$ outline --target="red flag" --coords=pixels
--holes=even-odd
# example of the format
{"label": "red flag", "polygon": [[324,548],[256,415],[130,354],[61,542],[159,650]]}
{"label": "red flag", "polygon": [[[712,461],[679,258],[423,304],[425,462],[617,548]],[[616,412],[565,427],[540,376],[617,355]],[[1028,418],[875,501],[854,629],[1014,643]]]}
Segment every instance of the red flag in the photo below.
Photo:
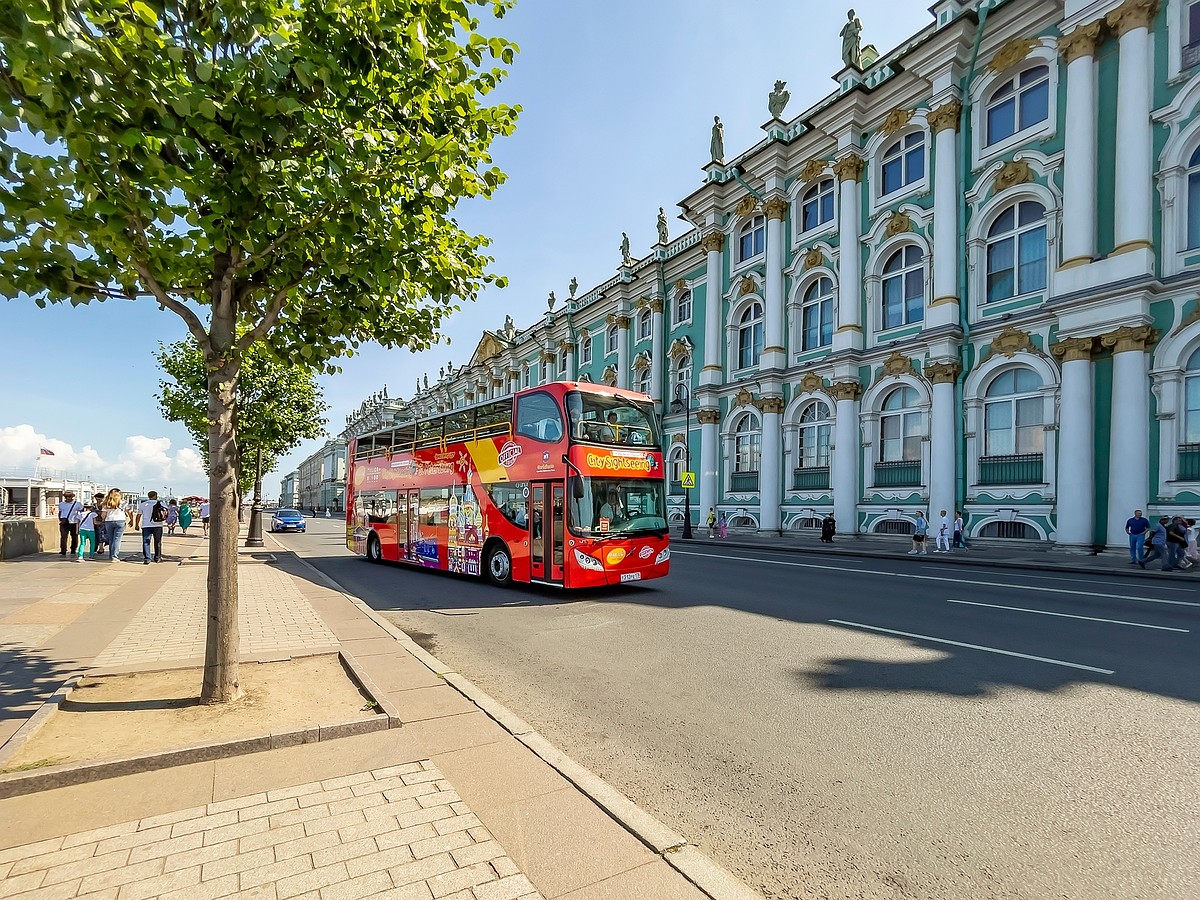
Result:
{"label": "red flag", "polygon": [[46,456],[55,456],[54,452],[46,448],[41,448],[39,455]]}

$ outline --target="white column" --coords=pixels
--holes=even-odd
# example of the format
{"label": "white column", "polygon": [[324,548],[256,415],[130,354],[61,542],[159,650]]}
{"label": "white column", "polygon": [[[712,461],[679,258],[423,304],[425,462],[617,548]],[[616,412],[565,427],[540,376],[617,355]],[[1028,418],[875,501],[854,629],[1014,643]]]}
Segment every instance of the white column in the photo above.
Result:
{"label": "white column", "polygon": [[[1058,436],[1059,459],[1063,461],[1057,472],[1057,527],[1055,539],[1058,544],[1078,548],[1089,548],[1094,544],[1095,504],[1094,426],[1094,395],[1093,360],[1095,340],[1091,338],[1064,339],[1051,347],[1052,353],[1062,360],[1061,391]],[[1144,467],[1127,467],[1143,472]]]}
{"label": "white column", "polygon": [[664,404],[663,388],[664,368],[666,359],[664,341],[663,300],[655,297],[650,303],[652,316],[651,343],[651,387],[650,391],[652,399],[662,408]]}
{"label": "white column", "polygon": [[943,104],[929,114],[929,123],[935,133],[934,148],[933,299],[927,320],[930,327],[959,324],[959,308],[958,263],[963,250],[960,244],[958,221],[959,194],[958,177],[958,131],[961,103],[955,99]]}
{"label": "white column", "polygon": [[955,384],[960,368],[958,362],[946,363],[936,363],[926,366],[925,375],[933,384],[932,408],[930,414],[930,501],[929,517],[935,525],[943,508],[953,518],[955,506],[957,455],[955,437],[957,433],[957,408],[955,402]]}
{"label": "white column", "polygon": [[859,183],[865,162],[856,155],[848,155],[834,165],[834,170],[840,181],[839,214],[839,276],[836,328],[833,345],[834,350],[849,349],[861,349],[863,345],[863,333],[860,312],[862,278],[859,240],[860,236],[860,198]]}
{"label": "white column", "polygon": [[572,381],[576,380],[575,350],[573,341],[567,340],[560,343],[560,353],[564,353],[566,366],[563,376],[564,380]]}
{"label": "white column", "polygon": [[1059,40],[1060,50],[1067,61],[1067,94],[1064,148],[1063,189],[1063,267],[1090,262],[1095,256],[1096,224],[1096,183],[1097,149],[1095,51],[1100,32],[1100,23],[1096,22],[1076,29]]}
{"label": "white column", "polygon": [[[1128,0],[1107,16],[1108,24],[1119,37],[1119,56],[1116,135],[1115,224],[1115,252],[1152,248],[1152,221],[1153,171],[1151,114],[1151,48],[1149,27],[1158,4],[1141,0]],[[1068,117],[1074,115],[1068,108]]]}
{"label": "white column", "polygon": [[723,380],[722,351],[723,315],[722,286],[722,252],[725,235],[720,232],[712,232],[703,239],[702,246],[707,254],[704,353],[703,367],[699,382],[701,386],[721,384]]}
{"label": "white column", "polygon": [[860,495],[859,474],[861,451],[859,436],[859,401],[862,391],[861,384],[853,381],[835,384],[832,391],[836,402],[834,433],[834,457],[832,461],[831,486],[838,533],[857,533],[858,505]]}
{"label": "white column", "polygon": [[609,316],[609,325],[614,323],[618,326],[617,359],[617,387],[629,389],[630,360],[629,353],[630,337],[629,333],[630,317],[625,315]]}
{"label": "white column", "polygon": [[784,330],[783,245],[783,221],[787,208],[786,200],[773,196],[764,203],[763,208],[767,218],[766,235],[766,270],[764,296],[764,348],[760,358],[760,370],[787,368]]}
{"label": "white column", "polygon": [[1148,490],[1147,460],[1149,452],[1149,394],[1150,386],[1146,346],[1156,335],[1150,326],[1126,326],[1102,336],[1102,345],[1113,352],[1112,414],[1109,443],[1110,448],[1108,530],[1108,543],[1118,547],[1127,542],[1123,524],[1137,508],[1146,509]]}
{"label": "white column", "polygon": [[765,397],[762,401],[762,438],[759,476],[760,520],[760,531],[777,531],[781,524],[781,516],[783,452],[782,417],[784,402],[782,397]]}
{"label": "white column", "polygon": [[709,509],[716,506],[718,498],[718,466],[720,437],[718,427],[720,417],[719,410],[711,408],[699,410],[697,417],[701,425],[701,441],[699,483],[699,501],[698,522],[704,527]]}

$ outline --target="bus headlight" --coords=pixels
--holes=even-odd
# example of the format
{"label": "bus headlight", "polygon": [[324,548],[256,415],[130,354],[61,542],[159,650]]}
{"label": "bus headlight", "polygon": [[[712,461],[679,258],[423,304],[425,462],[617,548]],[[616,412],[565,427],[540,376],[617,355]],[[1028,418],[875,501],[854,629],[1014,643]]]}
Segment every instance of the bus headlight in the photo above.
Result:
{"label": "bus headlight", "polygon": [[603,571],[603,566],[601,562],[593,557],[584,553],[578,549],[574,549],[575,558],[578,564],[585,569],[596,571]]}
{"label": "bus headlight", "polygon": [[666,547],[661,551],[660,551],[655,560],[655,564],[661,564],[669,560],[670,556],[670,547]]}

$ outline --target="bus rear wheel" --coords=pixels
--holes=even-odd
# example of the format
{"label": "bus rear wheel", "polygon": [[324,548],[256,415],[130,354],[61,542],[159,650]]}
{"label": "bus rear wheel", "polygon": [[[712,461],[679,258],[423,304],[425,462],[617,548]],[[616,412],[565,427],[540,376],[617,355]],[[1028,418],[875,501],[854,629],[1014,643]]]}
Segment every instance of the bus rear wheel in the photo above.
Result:
{"label": "bus rear wheel", "polygon": [[512,580],[512,563],[510,553],[503,544],[497,542],[488,555],[486,565],[486,570],[489,581],[499,587],[508,587]]}
{"label": "bus rear wheel", "polygon": [[373,533],[369,535],[367,543],[367,561],[374,563],[378,563],[382,562],[381,545],[378,537]]}

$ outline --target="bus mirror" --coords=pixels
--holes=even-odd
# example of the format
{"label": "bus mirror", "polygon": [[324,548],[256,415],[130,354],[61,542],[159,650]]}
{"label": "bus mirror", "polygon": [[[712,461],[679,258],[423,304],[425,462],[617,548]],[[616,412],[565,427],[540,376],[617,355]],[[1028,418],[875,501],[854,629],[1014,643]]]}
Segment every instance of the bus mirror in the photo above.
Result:
{"label": "bus mirror", "polygon": [[571,479],[572,489],[571,487],[572,497],[576,500],[582,500],[584,497],[584,486],[581,478],[576,477]]}

